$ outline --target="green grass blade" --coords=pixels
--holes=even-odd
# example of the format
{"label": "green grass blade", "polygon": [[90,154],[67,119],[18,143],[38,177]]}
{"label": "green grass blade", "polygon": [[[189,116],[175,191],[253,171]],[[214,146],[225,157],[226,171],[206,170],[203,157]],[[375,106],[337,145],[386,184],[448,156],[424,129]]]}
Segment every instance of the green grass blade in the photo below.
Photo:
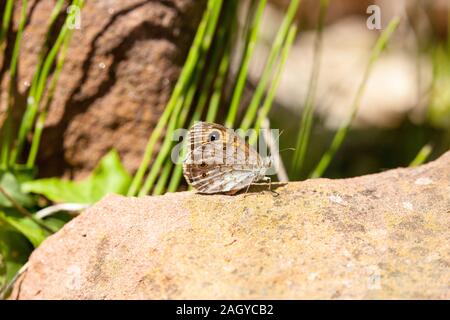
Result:
{"label": "green grass blade", "polygon": [[48,43],[50,38],[54,23],[55,23],[57,18],[61,11],[63,5],[65,0],[58,0],[53,8],[49,18],[49,22],[47,26],[47,32],[44,43],[40,51],[34,74],[29,93],[29,95],[33,100],[35,97],[36,91],[41,70],[42,70],[42,65],[46,56],[48,52]]}
{"label": "green grass blade", "polygon": [[163,168],[159,179],[154,189],[153,194],[154,195],[160,195],[164,193],[165,186],[168,180],[171,170],[173,166],[171,162],[167,160]]}
{"label": "green grass blade", "polygon": [[184,66],[170,99],[164,111],[152,133],[147,143],[141,163],[134,177],[128,193],[129,196],[135,196],[140,188],[145,174],[152,159],[154,148],[162,133],[172,113],[175,108],[182,93],[185,89],[191,78],[201,51],[204,50],[204,42],[207,42],[212,36],[212,34],[206,34],[208,24],[217,19],[222,5],[222,0],[209,0],[207,6],[206,10],[199,25],[198,29]]}
{"label": "green grass blade", "polygon": [[[170,181],[169,184],[167,191],[170,192],[176,192],[178,189],[181,179],[181,177],[183,173],[183,168],[181,164],[177,164],[179,165],[176,165]],[[181,158],[183,158],[186,153],[184,148],[181,154]]]}
{"label": "green grass blade", "polygon": [[187,90],[181,109],[177,109],[174,113],[171,122],[173,121],[175,125],[169,124],[168,130],[166,132],[162,147],[155,160],[145,181],[143,186],[139,192],[140,196],[148,194],[152,189],[155,183],[157,176],[160,171],[164,161],[172,161],[168,157],[170,153],[173,142],[172,138],[174,130],[178,127],[184,127],[186,120],[199,85],[199,81],[206,62],[207,54],[210,48],[216,28],[220,12],[220,7],[219,9],[209,22],[207,28],[202,46],[202,51],[197,62],[193,77]]}
{"label": "green grass blade", "polygon": [[284,43],[298,9],[301,0],[292,0],[278,32],[276,36],[266,64],[263,71],[262,75],[246,113],[240,126],[241,129],[248,130],[255,119],[257,111],[263,96],[266,90],[267,85],[272,73],[274,65]]}
{"label": "green grass blade", "polygon": [[255,123],[254,131],[249,140],[249,144],[253,145],[256,141],[259,131],[264,120],[268,115],[273,104],[273,100],[279,84],[283,70],[289,54],[290,49],[295,39],[297,31],[296,25],[291,25],[290,29],[285,42],[282,49],[280,61],[276,70],[275,75],[268,92],[263,105],[260,110],[258,117]]}
{"label": "green grass blade", "polygon": [[[186,120],[196,93],[198,88],[200,75],[206,60],[206,55],[203,54],[194,73],[193,81],[188,90],[181,109],[176,108],[173,114],[173,119],[170,120],[176,124],[173,126],[169,124],[168,130],[166,132],[162,148],[158,154],[156,159],[150,170],[149,174],[144,183],[144,187],[140,190],[139,195],[144,195],[149,193],[153,186],[158,173],[161,169],[161,167],[164,162],[169,163],[169,169],[166,169],[166,164],[164,168],[159,180],[163,179],[163,180],[167,181],[167,177],[164,177],[164,169],[170,171],[172,166],[171,159],[168,158],[172,145],[173,145],[172,136],[175,129],[184,127]],[[157,195],[158,193],[164,189],[165,183],[164,181],[158,181],[159,186],[158,191],[155,190],[153,194]]]}
{"label": "green grass blade", "polygon": [[12,111],[14,99],[14,89],[16,81],[17,63],[18,63],[21,41],[22,43],[23,31],[26,22],[27,16],[28,1],[24,0],[22,3],[20,19],[13,50],[12,55],[11,61],[9,69],[10,76],[9,85],[9,92],[7,106],[7,114],[5,122],[3,129],[4,131],[2,139],[1,152],[1,164],[6,167],[8,166],[8,160],[10,156],[10,149],[12,141]]}
{"label": "green grass blade", "polygon": [[[227,73],[229,67],[231,52],[231,40],[235,30],[236,24],[236,15],[237,3],[233,2],[230,6],[225,8],[227,11],[224,19],[224,23],[220,26],[216,41],[218,43],[214,53],[221,52],[223,53],[219,64],[219,61],[220,55],[214,55],[210,65],[210,70],[208,70],[208,75],[215,74],[217,63],[219,66],[215,80],[211,76],[210,83],[207,77],[207,81],[203,86],[199,102],[192,116],[189,127],[201,118],[213,80],[213,90],[206,117],[206,121],[214,122],[216,117]],[[182,164],[177,164],[172,174],[167,191],[170,192],[174,192],[178,190],[183,172]],[[185,156],[186,150],[183,145],[180,156],[182,160]]]}
{"label": "green grass blade", "polygon": [[[190,87],[186,96],[183,107],[180,113],[176,112],[175,121],[178,123],[172,128],[167,130],[166,135],[164,139],[162,151],[160,151],[156,159],[144,184],[144,188],[140,191],[139,195],[146,195],[153,187],[153,183],[148,183],[149,180],[153,182],[153,177],[157,174],[160,169],[159,163],[166,161],[165,165],[153,191],[153,195],[158,195],[162,193],[168,179],[166,173],[171,171],[173,165],[170,158],[168,158],[173,142],[171,139],[175,129],[184,127],[194,97],[197,90],[199,74],[203,66],[201,66],[196,70],[193,83]],[[170,147],[166,149],[165,146],[167,143]]]}
{"label": "green grass blade", "polygon": [[11,164],[16,163],[17,159],[21,152],[27,136],[31,130],[39,107],[40,100],[44,92],[45,86],[47,81],[48,75],[53,64],[54,59],[63,41],[67,32],[67,29],[63,27],[63,29],[58,38],[54,46],[51,51],[47,57],[43,67],[36,91],[36,96],[27,104],[27,108],[25,112],[19,129],[18,138],[15,146],[12,153],[10,161]]}
{"label": "green grass blade", "polygon": [[315,42],[313,64],[306,99],[304,106],[296,148],[293,158],[292,168],[293,174],[300,172],[303,166],[306,152],[308,145],[312,126],[315,104],[315,98],[320,68],[322,45],[323,28],[326,14],[330,0],[321,0],[320,3],[319,16]]}
{"label": "green grass blade", "polygon": [[447,47],[449,48],[447,48],[450,53],[450,10],[448,10],[447,15]]}
{"label": "green grass blade", "polygon": [[349,130],[350,126],[358,111],[368,78],[371,72],[373,66],[385,48],[392,35],[399,25],[400,19],[399,17],[395,17],[390,22],[386,29],[382,33],[378,39],[373,49],[368,63],[365,70],[364,75],[352,104],[350,117],[347,120],[336,133],[330,147],[323,156],[311,175],[311,178],[316,178],[321,177],[328,167],[335,154],[342,144]]}
{"label": "green grass blade", "polygon": [[[44,93],[48,77],[57,55],[66,38],[69,34],[68,21],[70,21],[77,12],[73,11],[68,14],[64,23],[53,46],[46,57],[39,73],[39,78],[36,85],[35,94],[31,96],[27,103],[27,107],[21,122],[17,139],[16,144],[13,149],[10,160],[10,164],[16,163],[17,159],[21,152],[27,136],[32,129],[38,110],[41,99]],[[81,8],[85,4],[83,0],[78,1],[74,0],[71,4]]]}
{"label": "green grass blade", "polygon": [[[226,51],[222,59],[219,67],[219,71],[215,82],[214,83],[214,90],[208,110],[206,121],[214,121],[215,117],[217,113],[219,103],[226,72],[229,66],[230,52]],[[167,192],[175,192],[178,188],[181,180],[182,174],[182,164],[177,164],[171,178],[168,188]],[[200,120],[201,110],[196,110],[190,122],[190,126],[196,121]],[[183,147],[181,154],[181,158],[184,158],[185,154],[185,150]]]}
{"label": "green grass blade", "polygon": [[27,164],[28,167],[33,167],[36,159],[45,122],[48,110],[53,100],[54,93],[56,90],[57,85],[64,63],[68,47],[70,43],[71,37],[73,32],[69,31],[64,41],[53,77],[51,82],[49,86],[48,95],[46,103],[43,109],[40,113],[36,122],[35,127],[35,131],[33,135],[32,141],[28,157]]}
{"label": "green grass blade", "polygon": [[[217,66],[219,64],[220,54],[219,50],[215,49],[214,53],[211,61],[210,68],[207,73],[206,78],[203,84],[198,102],[191,119],[199,120],[203,113],[208,101],[216,72]],[[190,125],[194,124],[191,120]]]}
{"label": "green grass blade", "polygon": [[176,107],[170,118],[168,126],[166,131],[165,138],[157,156],[143,185],[138,194],[140,196],[147,195],[152,188],[158,176],[160,169],[163,165],[166,158],[166,155],[170,153],[171,148],[172,144],[172,134],[176,128],[177,123],[178,115],[183,105],[184,99],[178,99]]}
{"label": "green grass blade", "polygon": [[3,43],[6,38],[10,25],[14,4],[14,0],[7,0],[4,10],[4,13],[2,19],[2,23],[0,31],[0,50],[3,51],[3,46],[2,48]]}
{"label": "green grass blade", "polygon": [[213,122],[215,121],[218,111],[223,90],[224,85],[226,78],[227,72],[229,68],[231,52],[230,51],[231,47],[227,46],[226,50],[222,59],[220,63],[217,77],[214,82],[213,91],[207,113],[206,117],[206,121]]}
{"label": "green grass blade", "polygon": [[236,84],[233,93],[227,117],[225,122],[225,126],[232,128],[234,124],[242,94],[244,89],[248,74],[249,63],[252,56],[257,42],[257,38],[263,13],[266,5],[267,0],[260,0],[253,19],[250,25],[248,37],[247,37],[242,61],[240,66]]}
{"label": "green grass blade", "polygon": [[231,55],[233,40],[233,36],[237,31],[237,22],[236,17],[238,8],[237,3],[233,2],[229,9],[227,7],[228,13],[225,18],[224,25],[222,29],[223,33],[222,38],[218,40],[223,42],[223,55],[220,62],[216,78],[214,82],[211,98],[208,108],[208,111],[206,117],[206,121],[211,122],[215,122],[218,112],[228,73],[231,59]]}
{"label": "green grass blade", "polygon": [[167,169],[165,164],[159,180],[165,180],[163,181],[158,181],[156,185],[160,185],[157,191],[155,189],[153,194],[157,194],[164,189],[165,183],[168,177],[164,177],[164,170],[169,170],[169,172],[172,166],[171,159],[168,158],[173,144],[172,136],[175,129],[184,127],[190,109],[199,84],[200,75],[206,61],[206,53],[204,52],[200,58],[193,76],[192,82],[188,89],[186,94],[183,100],[180,99],[180,106],[175,109],[173,113],[160,151],[157,156],[155,161],[151,168],[142,188],[139,193],[140,196],[148,194],[152,189],[165,160],[169,164]]}
{"label": "green grass blade", "polygon": [[[208,90],[203,90],[199,100],[199,102],[192,116],[189,126],[193,125],[194,122],[200,120],[203,110],[206,105],[206,101],[209,94]],[[167,191],[170,192],[175,192],[178,188],[181,179],[182,173],[182,164],[177,164],[173,173],[171,177]],[[212,84],[213,76],[211,76],[203,86],[205,89],[210,87]],[[217,62],[217,60],[213,57],[211,65],[212,69],[214,69]],[[181,152],[181,158],[183,158],[185,154],[185,149],[183,148]],[[211,72],[208,72],[208,76],[214,72],[211,69]],[[178,126],[183,128],[184,123],[183,124]],[[219,55],[216,57],[219,58]]]}
{"label": "green grass blade", "polygon": [[431,145],[429,144],[427,144],[423,146],[414,159],[409,165],[409,167],[415,167],[423,164],[427,160],[433,149]]}

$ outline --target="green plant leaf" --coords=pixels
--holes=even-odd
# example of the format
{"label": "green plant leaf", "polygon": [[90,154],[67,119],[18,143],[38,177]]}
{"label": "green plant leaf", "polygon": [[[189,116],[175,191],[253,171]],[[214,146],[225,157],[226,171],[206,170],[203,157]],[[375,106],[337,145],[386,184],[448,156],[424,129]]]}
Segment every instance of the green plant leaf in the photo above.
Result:
{"label": "green plant leaf", "polygon": [[71,216],[63,212],[59,212],[50,217],[46,217],[45,220],[45,224],[50,228],[56,232],[57,231],[62,228],[65,224],[71,220],[72,218]]}
{"label": "green plant leaf", "polygon": [[[32,207],[34,203],[33,198],[21,191],[21,186],[19,182],[14,175],[10,172],[6,172],[2,173],[0,171],[0,187],[4,189],[4,191],[18,203],[24,207]],[[13,207],[13,204],[0,192],[0,207],[9,208]]]}
{"label": "green plant leaf", "polygon": [[24,236],[17,232],[13,231],[7,230],[0,228],[0,287],[10,281],[21,267],[26,261],[33,248]]}
{"label": "green plant leaf", "polygon": [[108,193],[126,194],[131,181],[131,177],[122,164],[119,156],[116,150],[112,150],[106,155],[102,159],[96,168],[88,178],[79,182],[54,178],[41,179],[24,183],[22,186],[24,191],[40,194],[55,202],[93,203],[99,200]]}
{"label": "green plant leaf", "polygon": [[12,173],[14,174],[20,184],[21,183],[32,180],[36,177],[37,173],[37,168],[35,167],[30,167],[25,165],[19,164],[15,164],[12,168]]}
{"label": "green plant leaf", "polygon": [[428,118],[432,125],[438,128],[444,128],[442,129],[450,128],[450,90],[448,89],[450,85],[450,48],[448,49],[442,45],[435,47],[432,57],[434,66],[433,71],[433,81],[432,83],[430,103],[428,110]]}
{"label": "green plant leaf", "polygon": [[16,231],[22,234],[32,243],[35,248],[50,234],[35,222],[31,218],[25,217],[14,209],[5,208],[3,211],[0,211],[0,221],[10,227],[9,229],[13,228]]}

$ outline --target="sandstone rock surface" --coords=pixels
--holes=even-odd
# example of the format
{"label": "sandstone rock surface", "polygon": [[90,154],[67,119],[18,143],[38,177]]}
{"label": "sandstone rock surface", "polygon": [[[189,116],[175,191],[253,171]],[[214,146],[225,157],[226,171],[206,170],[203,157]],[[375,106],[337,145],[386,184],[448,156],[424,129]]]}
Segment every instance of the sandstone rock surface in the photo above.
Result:
{"label": "sandstone rock surface", "polygon": [[450,151],[435,161],[417,168],[392,170],[377,174],[342,180],[317,179],[277,186],[278,197],[255,188],[248,196],[200,195],[190,192],[174,193],[156,197],[128,198],[110,195],[67,224],[61,231],[47,239],[31,256],[28,269],[17,282],[11,298],[26,299],[170,299],[224,298],[229,299],[249,298],[314,299],[431,298],[450,299]]}

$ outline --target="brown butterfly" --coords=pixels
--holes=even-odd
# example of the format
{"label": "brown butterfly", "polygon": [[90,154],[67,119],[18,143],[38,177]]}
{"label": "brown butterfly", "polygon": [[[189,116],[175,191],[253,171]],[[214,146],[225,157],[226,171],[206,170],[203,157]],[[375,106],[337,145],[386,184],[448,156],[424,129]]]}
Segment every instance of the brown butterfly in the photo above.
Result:
{"label": "brown butterfly", "polygon": [[270,177],[266,177],[266,172],[271,166],[270,158],[263,159],[258,152],[232,130],[218,124],[203,122],[196,122],[189,131],[186,139],[187,153],[183,163],[183,173],[188,183],[201,193],[211,194],[214,193],[224,193],[233,194],[246,187],[248,188],[251,184],[261,180],[271,182]]}

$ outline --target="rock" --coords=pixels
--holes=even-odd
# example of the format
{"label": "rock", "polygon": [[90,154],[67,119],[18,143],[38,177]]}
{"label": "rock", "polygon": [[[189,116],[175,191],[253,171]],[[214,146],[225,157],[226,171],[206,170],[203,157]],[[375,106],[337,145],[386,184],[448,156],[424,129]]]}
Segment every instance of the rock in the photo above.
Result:
{"label": "rock", "polygon": [[31,256],[28,269],[16,284],[11,298],[24,299],[233,299],[300,299],[395,299],[450,299],[450,151],[437,160],[417,168],[397,169],[357,178],[338,180],[320,179],[289,183],[277,187],[278,196],[256,189],[246,195],[201,195],[190,192],[173,193],[155,197],[129,198],[113,195],[108,196],[73,220],[57,233],[46,240]]}
{"label": "rock", "polygon": [[[81,177],[91,172],[101,157],[113,147],[119,151],[126,167],[133,172],[139,164],[148,138],[168,100],[178,77],[205,6],[206,0],[157,0],[153,1],[133,0],[114,1],[108,0],[86,1],[81,13],[80,30],[75,30],[67,55],[66,60],[49,113],[42,140],[47,142],[42,144],[38,162],[41,176],[59,175]],[[25,29],[19,68],[19,88],[23,102],[36,66],[37,57],[46,31],[49,16],[54,4],[53,0],[29,1],[30,20]]]}

